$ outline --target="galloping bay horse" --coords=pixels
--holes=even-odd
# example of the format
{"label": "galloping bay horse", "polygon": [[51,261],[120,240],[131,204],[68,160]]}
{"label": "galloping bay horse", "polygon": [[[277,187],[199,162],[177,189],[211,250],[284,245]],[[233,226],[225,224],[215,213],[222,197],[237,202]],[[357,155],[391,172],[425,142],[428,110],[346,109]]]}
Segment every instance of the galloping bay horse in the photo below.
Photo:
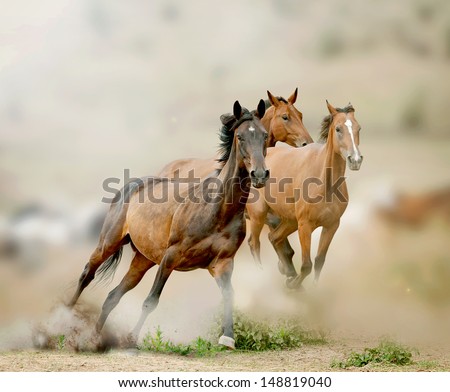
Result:
{"label": "galloping bay horse", "polygon": [[[129,242],[136,253],[128,271],[119,285],[109,293],[96,326],[96,331],[100,332],[108,316],[124,294],[136,286],[147,271],[155,265],[160,264],[152,287],[143,305],[141,316],[131,335],[132,343],[136,342],[145,320],[150,312],[155,309],[164,286],[172,271],[188,271],[200,268],[207,269],[215,279],[222,292],[224,303],[223,333],[218,343],[234,349],[233,319],[232,314],[233,292],[231,284],[234,257],[245,236],[246,232],[244,210],[251,186],[258,188],[263,187],[269,176],[265,163],[267,132],[261,122],[265,112],[265,105],[262,99],[255,112],[243,111],[237,100],[233,108],[234,121],[227,126],[223,126],[220,133],[221,145],[220,155],[221,169],[200,183],[190,188],[189,195],[181,199],[177,193],[176,182],[156,177],[148,177],[124,187],[116,197],[106,217],[98,245],[81,275],[76,292],[69,304],[73,306],[86,286],[93,280],[97,273],[101,277],[115,269],[120,259],[122,247]],[[150,191],[152,197],[141,197]],[[160,202],[165,195],[168,201]]]}
{"label": "galloping bay horse", "polygon": [[[278,226],[270,231],[269,238],[279,258],[279,271],[287,277],[286,285],[291,288],[300,288],[303,281],[313,269],[310,254],[312,232],[318,227],[322,227],[318,250],[314,266],[316,283],[319,278],[329,246],[340,223],[340,219],[348,204],[348,194],[344,176],[346,165],[352,170],[359,170],[363,158],[359,150],[359,135],[360,127],[354,116],[354,108],[350,104],[342,109],[336,109],[327,102],[327,106],[330,114],[322,121],[321,143],[314,143],[299,149],[275,147],[268,149],[266,163],[271,173],[271,180],[263,191],[259,190],[259,199],[253,203],[247,203],[247,210],[250,220],[251,237],[249,243],[254,257],[259,258],[260,250],[259,237],[269,210],[281,219]],[[301,273],[297,274],[292,262],[293,252],[286,237],[298,229],[302,255]]]}
{"label": "galloping bay horse", "polygon": [[[313,140],[303,124],[303,114],[295,108],[294,103],[296,102],[298,94],[297,87],[287,100],[281,97],[274,96],[267,90],[268,100],[266,103],[266,111],[264,116],[261,121],[269,135],[266,143],[267,147],[274,147],[277,141],[284,142],[294,147],[301,147],[313,142]],[[204,178],[216,169],[219,164],[215,158],[205,159],[188,158],[176,160],[166,165],[157,175],[161,177],[173,178],[176,176],[183,178],[188,178],[189,172],[193,175],[192,179]],[[230,121],[229,115],[224,115],[220,117],[223,123]]]}

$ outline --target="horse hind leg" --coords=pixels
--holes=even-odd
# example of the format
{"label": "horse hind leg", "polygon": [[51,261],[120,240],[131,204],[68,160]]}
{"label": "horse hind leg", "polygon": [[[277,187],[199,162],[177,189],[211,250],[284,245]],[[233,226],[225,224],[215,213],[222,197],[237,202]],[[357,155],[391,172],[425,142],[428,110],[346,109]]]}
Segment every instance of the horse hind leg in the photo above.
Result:
{"label": "horse hind leg", "polygon": [[78,285],[75,293],[72,298],[68,304],[69,307],[73,307],[75,305],[83,291],[92,281],[95,277],[96,272],[103,263],[109,259],[115,261],[111,259],[119,259],[121,254],[121,249],[122,245],[121,244],[116,247],[109,247],[105,249],[99,245],[96,249],[92,254],[88,262],[85,266],[83,271],[78,281]]}
{"label": "horse hind leg", "polygon": [[103,305],[101,314],[96,325],[96,331],[99,333],[103,327],[105,322],[112,310],[116,307],[123,295],[134,288],[140,282],[147,271],[155,265],[155,263],[146,258],[141,253],[137,252],[132,261],[128,271],[118,286],[111,291],[108,296]]}
{"label": "horse hind leg", "polygon": [[106,217],[98,245],[92,254],[79,279],[77,289],[68,306],[73,307],[83,291],[95,277],[96,272],[101,265],[108,260],[112,264],[120,260],[122,246],[129,242],[129,236],[123,234],[123,225],[125,221],[125,213],[120,214],[118,219],[112,213],[116,211],[110,210],[110,213]]}

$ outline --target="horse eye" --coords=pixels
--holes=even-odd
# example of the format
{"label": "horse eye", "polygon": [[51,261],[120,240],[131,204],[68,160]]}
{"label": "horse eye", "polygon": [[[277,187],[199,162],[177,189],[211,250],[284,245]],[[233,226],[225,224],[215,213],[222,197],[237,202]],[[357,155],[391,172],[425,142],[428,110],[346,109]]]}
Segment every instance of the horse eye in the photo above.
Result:
{"label": "horse eye", "polygon": [[283,120],[287,121],[289,118],[287,114],[283,114],[282,117]]}
{"label": "horse eye", "polygon": [[243,139],[241,135],[237,135],[237,139],[240,141],[243,141]]}
{"label": "horse eye", "polygon": [[341,133],[341,131],[342,131],[340,127],[336,127],[336,131],[339,133]]}
{"label": "horse eye", "polygon": [[268,133],[265,133],[264,135],[264,139],[267,140],[268,138]]}

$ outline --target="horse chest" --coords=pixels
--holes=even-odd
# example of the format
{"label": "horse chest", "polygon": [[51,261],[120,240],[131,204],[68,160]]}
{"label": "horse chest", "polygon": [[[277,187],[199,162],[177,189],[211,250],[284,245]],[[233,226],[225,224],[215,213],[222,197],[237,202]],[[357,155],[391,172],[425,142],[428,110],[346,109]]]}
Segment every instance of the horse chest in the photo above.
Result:
{"label": "horse chest", "polygon": [[312,225],[318,227],[325,226],[329,226],[333,225],[337,221],[339,221],[346,207],[347,203],[319,203],[315,205],[310,205],[300,210],[298,214],[298,221],[306,219],[314,224]]}
{"label": "horse chest", "polygon": [[236,252],[245,237],[245,220],[241,218],[231,220],[228,224],[222,227],[216,227],[216,230],[212,231],[208,239],[208,250],[210,254],[215,256],[220,255],[233,256]]}

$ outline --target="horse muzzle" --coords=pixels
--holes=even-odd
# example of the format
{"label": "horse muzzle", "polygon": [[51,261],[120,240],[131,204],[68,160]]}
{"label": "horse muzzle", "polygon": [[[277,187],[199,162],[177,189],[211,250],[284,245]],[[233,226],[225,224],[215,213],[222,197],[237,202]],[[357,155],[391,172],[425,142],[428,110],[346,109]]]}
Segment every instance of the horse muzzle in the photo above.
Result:
{"label": "horse muzzle", "polygon": [[350,170],[358,171],[359,170],[363,160],[363,156],[362,155],[358,155],[354,156],[353,155],[349,155],[348,157],[347,155],[347,160],[348,166]]}
{"label": "horse muzzle", "polygon": [[258,169],[256,170],[252,170],[250,173],[250,177],[252,186],[256,188],[261,188],[263,187],[270,176],[270,171],[267,169]]}
{"label": "horse muzzle", "polygon": [[300,137],[295,140],[295,146],[298,147],[303,147],[311,143],[313,143],[313,139],[309,137],[309,138],[304,137]]}

